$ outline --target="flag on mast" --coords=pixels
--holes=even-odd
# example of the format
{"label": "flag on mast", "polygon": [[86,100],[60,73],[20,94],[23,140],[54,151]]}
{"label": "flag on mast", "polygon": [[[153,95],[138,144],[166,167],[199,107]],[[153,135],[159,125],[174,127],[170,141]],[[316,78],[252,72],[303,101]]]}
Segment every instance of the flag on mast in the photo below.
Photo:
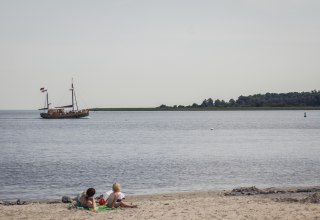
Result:
{"label": "flag on mast", "polygon": [[41,87],[40,90],[42,92],[46,92],[48,90],[44,88],[46,87]]}

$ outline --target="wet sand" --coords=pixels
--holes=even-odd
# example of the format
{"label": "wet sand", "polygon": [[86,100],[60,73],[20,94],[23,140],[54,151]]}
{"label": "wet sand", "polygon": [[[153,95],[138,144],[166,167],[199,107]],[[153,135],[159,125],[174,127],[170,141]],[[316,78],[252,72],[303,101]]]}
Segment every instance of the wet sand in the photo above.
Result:
{"label": "wet sand", "polygon": [[98,220],[113,219],[320,219],[320,204],[311,202],[305,198],[315,195],[319,196],[320,194],[314,191],[302,190],[298,192],[289,188],[276,189],[273,193],[253,195],[247,195],[225,196],[231,191],[215,191],[199,192],[159,194],[140,196],[127,196],[126,202],[131,202],[139,206],[135,209],[131,208],[126,209],[95,213],[91,211],[80,210],[73,207],[70,203],[38,202],[34,202],[24,205],[0,205],[0,219],[41,219],[45,220],[54,219],[94,219]]}

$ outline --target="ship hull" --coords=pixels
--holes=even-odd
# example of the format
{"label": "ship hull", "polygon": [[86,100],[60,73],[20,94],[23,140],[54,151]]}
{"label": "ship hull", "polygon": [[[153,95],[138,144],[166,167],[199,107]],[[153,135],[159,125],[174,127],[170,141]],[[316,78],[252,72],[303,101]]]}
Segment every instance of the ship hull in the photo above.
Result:
{"label": "ship hull", "polygon": [[78,112],[73,112],[61,114],[54,114],[44,113],[40,113],[40,116],[45,119],[72,119],[81,118],[89,116],[89,111],[87,110],[83,110]]}

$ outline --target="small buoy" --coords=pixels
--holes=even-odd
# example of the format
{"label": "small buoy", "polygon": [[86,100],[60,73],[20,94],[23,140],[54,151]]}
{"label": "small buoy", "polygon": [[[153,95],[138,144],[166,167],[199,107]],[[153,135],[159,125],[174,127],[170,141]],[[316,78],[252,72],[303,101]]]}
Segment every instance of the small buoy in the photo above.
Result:
{"label": "small buoy", "polygon": [[306,111],[304,114],[304,117],[307,117]]}
{"label": "small buoy", "polygon": [[214,128],[209,129],[212,130],[214,130]]}

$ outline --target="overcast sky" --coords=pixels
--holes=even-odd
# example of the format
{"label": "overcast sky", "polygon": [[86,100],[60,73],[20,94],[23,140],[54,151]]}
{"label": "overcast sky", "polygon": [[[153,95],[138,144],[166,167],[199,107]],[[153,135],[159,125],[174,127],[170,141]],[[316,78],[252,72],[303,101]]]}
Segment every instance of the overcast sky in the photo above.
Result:
{"label": "overcast sky", "polygon": [[68,104],[71,96],[69,89],[71,80],[73,76],[79,103],[84,107],[151,107],[163,104],[172,105],[177,104],[188,105],[210,97],[214,99],[221,98],[227,100],[243,95],[271,92],[309,91],[320,88],[320,0],[314,0],[218,0],[180,0],[107,0],[103,1],[59,0],[50,1],[42,0],[0,0],[0,109],[36,109],[43,106],[45,96],[38,90],[43,86],[48,88],[50,99],[54,106]]}

